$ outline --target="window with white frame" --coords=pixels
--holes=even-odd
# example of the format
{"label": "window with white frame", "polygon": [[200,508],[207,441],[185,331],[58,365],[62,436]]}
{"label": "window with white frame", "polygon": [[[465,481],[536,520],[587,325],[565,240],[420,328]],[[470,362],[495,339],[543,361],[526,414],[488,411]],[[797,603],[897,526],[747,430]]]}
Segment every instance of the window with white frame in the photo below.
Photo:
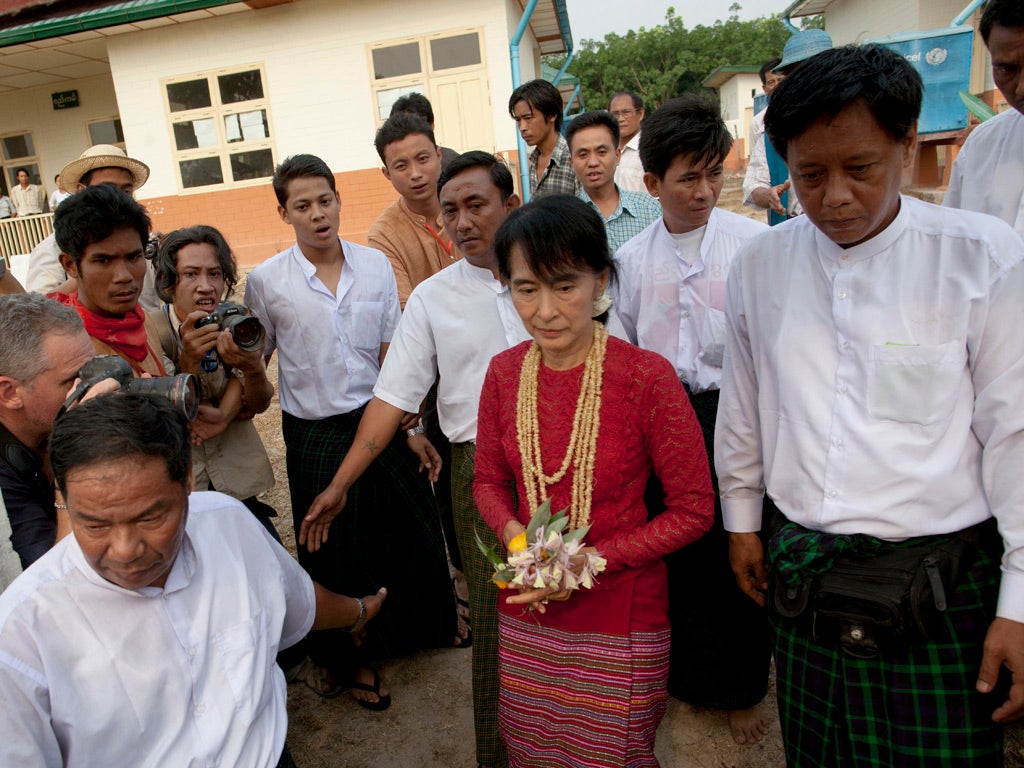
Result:
{"label": "window with white frame", "polygon": [[171,127],[175,160],[182,189],[198,189],[249,182],[270,178],[274,170],[274,156],[264,72],[258,65],[231,70],[221,70],[164,81],[164,89]]}
{"label": "window with white frame", "polygon": [[419,92],[431,99],[431,83],[441,77],[484,69],[482,38],[480,29],[439,32],[417,37],[372,44],[369,49],[377,123],[382,123],[389,116],[392,105],[401,97],[413,92]]}
{"label": "window with white frame", "polygon": [[0,136],[0,155],[2,159],[3,179],[1,187],[6,194],[18,183],[16,175],[18,169],[25,168],[29,174],[31,184],[47,186],[41,180],[39,164],[31,133],[25,132],[19,132]]}
{"label": "window with white frame", "polygon": [[90,146],[101,144],[114,145],[126,151],[126,147],[120,117],[109,118],[89,121],[87,125]]}

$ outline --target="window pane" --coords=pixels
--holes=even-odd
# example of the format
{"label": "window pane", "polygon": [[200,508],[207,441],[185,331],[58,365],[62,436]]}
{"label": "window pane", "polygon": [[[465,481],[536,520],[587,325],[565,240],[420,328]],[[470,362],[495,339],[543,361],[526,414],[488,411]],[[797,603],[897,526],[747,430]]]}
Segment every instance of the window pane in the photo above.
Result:
{"label": "window pane", "polygon": [[440,70],[480,64],[481,60],[478,33],[469,33],[456,36],[430,40],[432,70]]}
{"label": "window pane", "polygon": [[88,124],[91,142],[93,145],[100,144],[117,144],[125,142],[120,119],[114,119],[112,120],[102,121]]}
{"label": "window pane", "polygon": [[180,161],[179,163],[183,187],[190,188],[224,183],[220,157],[212,157]]}
{"label": "window pane", "polygon": [[256,70],[243,72],[235,73],[219,76],[218,80],[222,104],[230,104],[264,98],[263,86],[260,72]]}
{"label": "window pane", "polygon": [[265,109],[252,111],[224,116],[225,132],[226,138],[229,143],[263,139],[270,137]]}
{"label": "window pane", "polygon": [[381,79],[419,73],[422,69],[420,62],[419,46],[417,42],[403,44],[384,48],[372,49],[372,55],[374,70],[374,78]]}
{"label": "window pane", "polygon": [[5,159],[9,160],[24,157],[35,156],[34,144],[30,134],[22,134],[24,135],[9,136],[2,139],[3,150]]}
{"label": "window pane", "polygon": [[262,149],[234,154],[230,156],[231,169],[233,180],[238,181],[272,177],[274,172],[274,163],[271,149]]}
{"label": "window pane", "polygon": [[210,93],[209,82],[205,79],[166,85],[171,113],[200,108],[209,107],[212,103]]}
{"label": "window pane", "polygon": [[205,118],[173,124],[176,146],[178,150],[186,150],[217,145],[216,124],[214,118]]}
{"label": "window pane", "polygon": [[424,85],[411,85],[397,88],[387,89],[378,91],[376,95],[378,111],[378,117],[381,121],[387,119],[394,104],[398,99],[405,95],[416,92],[422,93],[424,89]]}

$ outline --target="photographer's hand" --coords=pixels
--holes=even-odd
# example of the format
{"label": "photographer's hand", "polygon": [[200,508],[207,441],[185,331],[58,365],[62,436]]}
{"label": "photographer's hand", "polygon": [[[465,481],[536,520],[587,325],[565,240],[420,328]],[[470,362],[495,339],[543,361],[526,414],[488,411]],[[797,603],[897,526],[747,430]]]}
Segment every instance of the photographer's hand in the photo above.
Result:
{"label": "photographer's hand", "polygon": [[207,353],[216,348],[220,331],[218,326],[212,324],[196,329],[195,321],[206,317],[208,313],[201,310],[197,310],[189,313],[179,331],[182,346],[177,365],[179,373],[190,373],[197,376],[201,371],[200,364]]}
{"label": "photographer's hand", "polygon": [[241,417],[250,417],[269,408],[274,394],[274,387],[267,376],[263,358],[263,347],[250,351],[243,350],[234,342],[231,332],[224,329],[217,338],[217,351],[221,361],[242,373],[244,378],[243,385],[245,406]]}

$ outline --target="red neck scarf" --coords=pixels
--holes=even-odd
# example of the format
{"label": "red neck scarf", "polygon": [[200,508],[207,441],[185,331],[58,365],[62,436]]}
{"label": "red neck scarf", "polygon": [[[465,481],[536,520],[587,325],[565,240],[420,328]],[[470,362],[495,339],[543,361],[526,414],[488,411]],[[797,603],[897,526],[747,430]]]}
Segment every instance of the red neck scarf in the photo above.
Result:
{"label": "red neck scarf", "polygon": [[88,309],[78,301],[78,291],[71,294],[53,293],[50,297],[74,308],[82,319],[86,330],[90,336],[112,347],[124,356],[140,363],[145,360],[149,352],[144,314],[137,305],[122,318],[113,318],[103,317]]}

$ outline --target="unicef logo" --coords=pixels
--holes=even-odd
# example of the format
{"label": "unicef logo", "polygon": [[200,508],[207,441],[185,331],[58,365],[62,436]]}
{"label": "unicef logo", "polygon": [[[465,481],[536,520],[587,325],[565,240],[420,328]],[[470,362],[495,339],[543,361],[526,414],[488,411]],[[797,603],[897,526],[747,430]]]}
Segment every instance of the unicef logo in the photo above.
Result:
{"label": "unicef logo", "polygon": [[926,62],[930,65],[935,66],[941,65],[946,60],[948,53],[947,49],[943,48],[934,48],[925,55]]}

